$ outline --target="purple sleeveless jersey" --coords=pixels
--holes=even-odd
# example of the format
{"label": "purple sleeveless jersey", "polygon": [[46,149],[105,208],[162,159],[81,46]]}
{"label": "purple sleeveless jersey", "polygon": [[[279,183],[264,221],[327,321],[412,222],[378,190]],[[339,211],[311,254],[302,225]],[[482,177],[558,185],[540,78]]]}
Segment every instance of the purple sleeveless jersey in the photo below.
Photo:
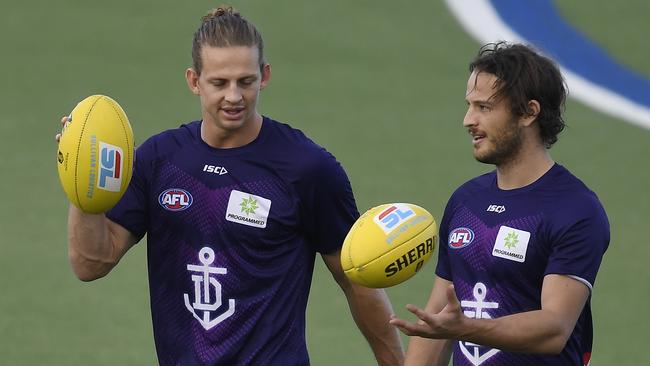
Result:
{"label": "purple sleeveless jersey", "polygon": [[[610,237],[608,220],[603,207],[594,193],[562,166],[555,164],[545,175],[531,185],[519,189],[503,191],[496,186],[496,172],[485,174],[462,185],[452,196],[447,205],[440,228],[440,249],[436,275],[454,283],[456,293],[466,316],[473,318],[495,318],[541,308],[541,290],[544,276],[548,274],[568,275],[585,284],[591,291],[604,253],[608,246]],[[453,356],[454,366],[584,365],[591,355],[592,339],[592,322],[590,305],[588,301],[563,351],[558,355],[531,355],[505,352],[466,342],[456,342]]]}
{"label": "purple sleeveless jersey", "polygon": [[137,149],[134,175],[126,194],[107,216],[140,238],[146,234],[151,308],[155,342],[160,365],[309,365],[305,339],[305,313],[316,253],[330,253],[338,250],[358,213],[348,178],[334,157],[298,130],[265,117],[259,136],[247,146],[229,149],[213,149],[200,139],[200,120],[152,137]]}

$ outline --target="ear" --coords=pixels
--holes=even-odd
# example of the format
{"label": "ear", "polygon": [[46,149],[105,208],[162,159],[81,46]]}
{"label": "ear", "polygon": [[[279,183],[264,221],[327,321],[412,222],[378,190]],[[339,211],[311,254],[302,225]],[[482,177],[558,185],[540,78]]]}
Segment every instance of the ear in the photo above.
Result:
{"label": "ear", "polygon": [[267,63],[263,65],[262,70],[261,81],[260,86],[260,90],[263,90],[268,84],[270,80],[271,74],[271,65]]}
{"label": "ear", "polygon": [[199,82],[199,76],[196,71],[192,68],[188,68],[185,73],[186,80],[189,88],[192,93],[196,95],[200,95]]}
{"label": "ear", "polygon": [[536,119],[541,109],[539,102],[536,100],[529,100],[527,105],[528,109],[528,114],[525,115],[521,117],[520,121],[522,125],[523,126],[527,127],[531,125]]}

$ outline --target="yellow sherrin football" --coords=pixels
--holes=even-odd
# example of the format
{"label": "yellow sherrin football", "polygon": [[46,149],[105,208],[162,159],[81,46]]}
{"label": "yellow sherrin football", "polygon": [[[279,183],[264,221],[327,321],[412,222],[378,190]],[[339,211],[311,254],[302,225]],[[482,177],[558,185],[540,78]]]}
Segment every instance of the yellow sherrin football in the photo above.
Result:
{"label": "yellow sherrin football", "polygon": [[381,205],[373,208],[364,213],[354,224],[345,239],[341,252],[341,263],[345,273],[351,281],[367,287],[382,288],[393,286],[402,282],[414,276],[430,258],[436,244],[438,231],[436,221],[428,211],[417,205],[406,203],[391,203]]}
{"label": "yellow sherrin football", "polygon": [[117,203],[124,193],[131,179],[134,159],[134,144],[132,128],[124,111],[116,101],[104,95],[92,95],[81,101],[71,112],[71,120],[65,124],[58,147],[58,171],[61,184],[70,202],[84,211],[90,213],[99,213],[107,211]]}

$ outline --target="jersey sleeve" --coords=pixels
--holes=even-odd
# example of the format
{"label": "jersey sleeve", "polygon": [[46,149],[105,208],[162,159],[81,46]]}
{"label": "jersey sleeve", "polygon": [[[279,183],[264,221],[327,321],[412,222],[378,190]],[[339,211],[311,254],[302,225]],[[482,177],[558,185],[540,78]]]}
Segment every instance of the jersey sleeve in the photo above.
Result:
{"label": "jersey sleeve", "polygon": [[449,223],[449,221],[452,215],[453,200],[453,196],[451,197],[446,206],[439,228],[439,233],[438,258],[435,272],[438,277],[451,281],[452,281],[452,277],[448,253]]}
{"label": "jersey sleeve", "polygon": [[152,163],[152,145],[151,141],[148,141],[135,150],[135,160],[132,177],[128,187],[123,196],[113,208],[106,213],[106,217],[125,228],[140,240],[145,234],[147,230],[147,219],[148,215],[147,198],[148,187],[149,187],[148,177],[151,177]]}
{"label": "jersey sleeve", "polygon": [[349,230],[359,215],[351,186],[348,177],[340,163],[330,154],[323,149],[318,153],[318,158],[309,163],[305,170],[304,175],[298,188],[300,194],[302,225],[307,238],[316,251],[327,254],[340,249]]}
{"label": "jersey sleeve", "polygon": [[609,223],[605,212],[598,199],[594,197],[585,202],[578,202],[572,203],[573,207],[581,207],[580,211],[571,215],[558,213],[555,231],[551,238],[552,244],[551,252],[545,274],[560,274],[570,276],[582,282],[592,289],[604,254],[609,244],[610,236]]}

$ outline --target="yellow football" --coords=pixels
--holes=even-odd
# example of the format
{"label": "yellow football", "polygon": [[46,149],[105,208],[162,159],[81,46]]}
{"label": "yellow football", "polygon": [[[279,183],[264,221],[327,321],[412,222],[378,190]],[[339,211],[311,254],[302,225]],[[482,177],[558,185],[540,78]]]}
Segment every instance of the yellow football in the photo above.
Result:
{"label": "yellow football", "polygon": [[363,214],[354,224],[345,239],[341,252],[341,263],[345,273],[351,281],[367,287],[382,288],[393,286],[402,282],[414,276],[430,258],[435,248],[438,233],[436,221],[428,211],[416,205],[407,203],[389,203],[372,208]]}
{"label": "yellow football", "polygon": [[92,213],[99,213],[107,211],[117,203],[124,193],[131,179],[134,155],[134,144],[132,128],[124,111],[116,101],[104,95],[92,95],[81,101],[71,112],[71,120],[64,125],[58,147],[58,171],[61,184],[70,202],[85,212]]}

